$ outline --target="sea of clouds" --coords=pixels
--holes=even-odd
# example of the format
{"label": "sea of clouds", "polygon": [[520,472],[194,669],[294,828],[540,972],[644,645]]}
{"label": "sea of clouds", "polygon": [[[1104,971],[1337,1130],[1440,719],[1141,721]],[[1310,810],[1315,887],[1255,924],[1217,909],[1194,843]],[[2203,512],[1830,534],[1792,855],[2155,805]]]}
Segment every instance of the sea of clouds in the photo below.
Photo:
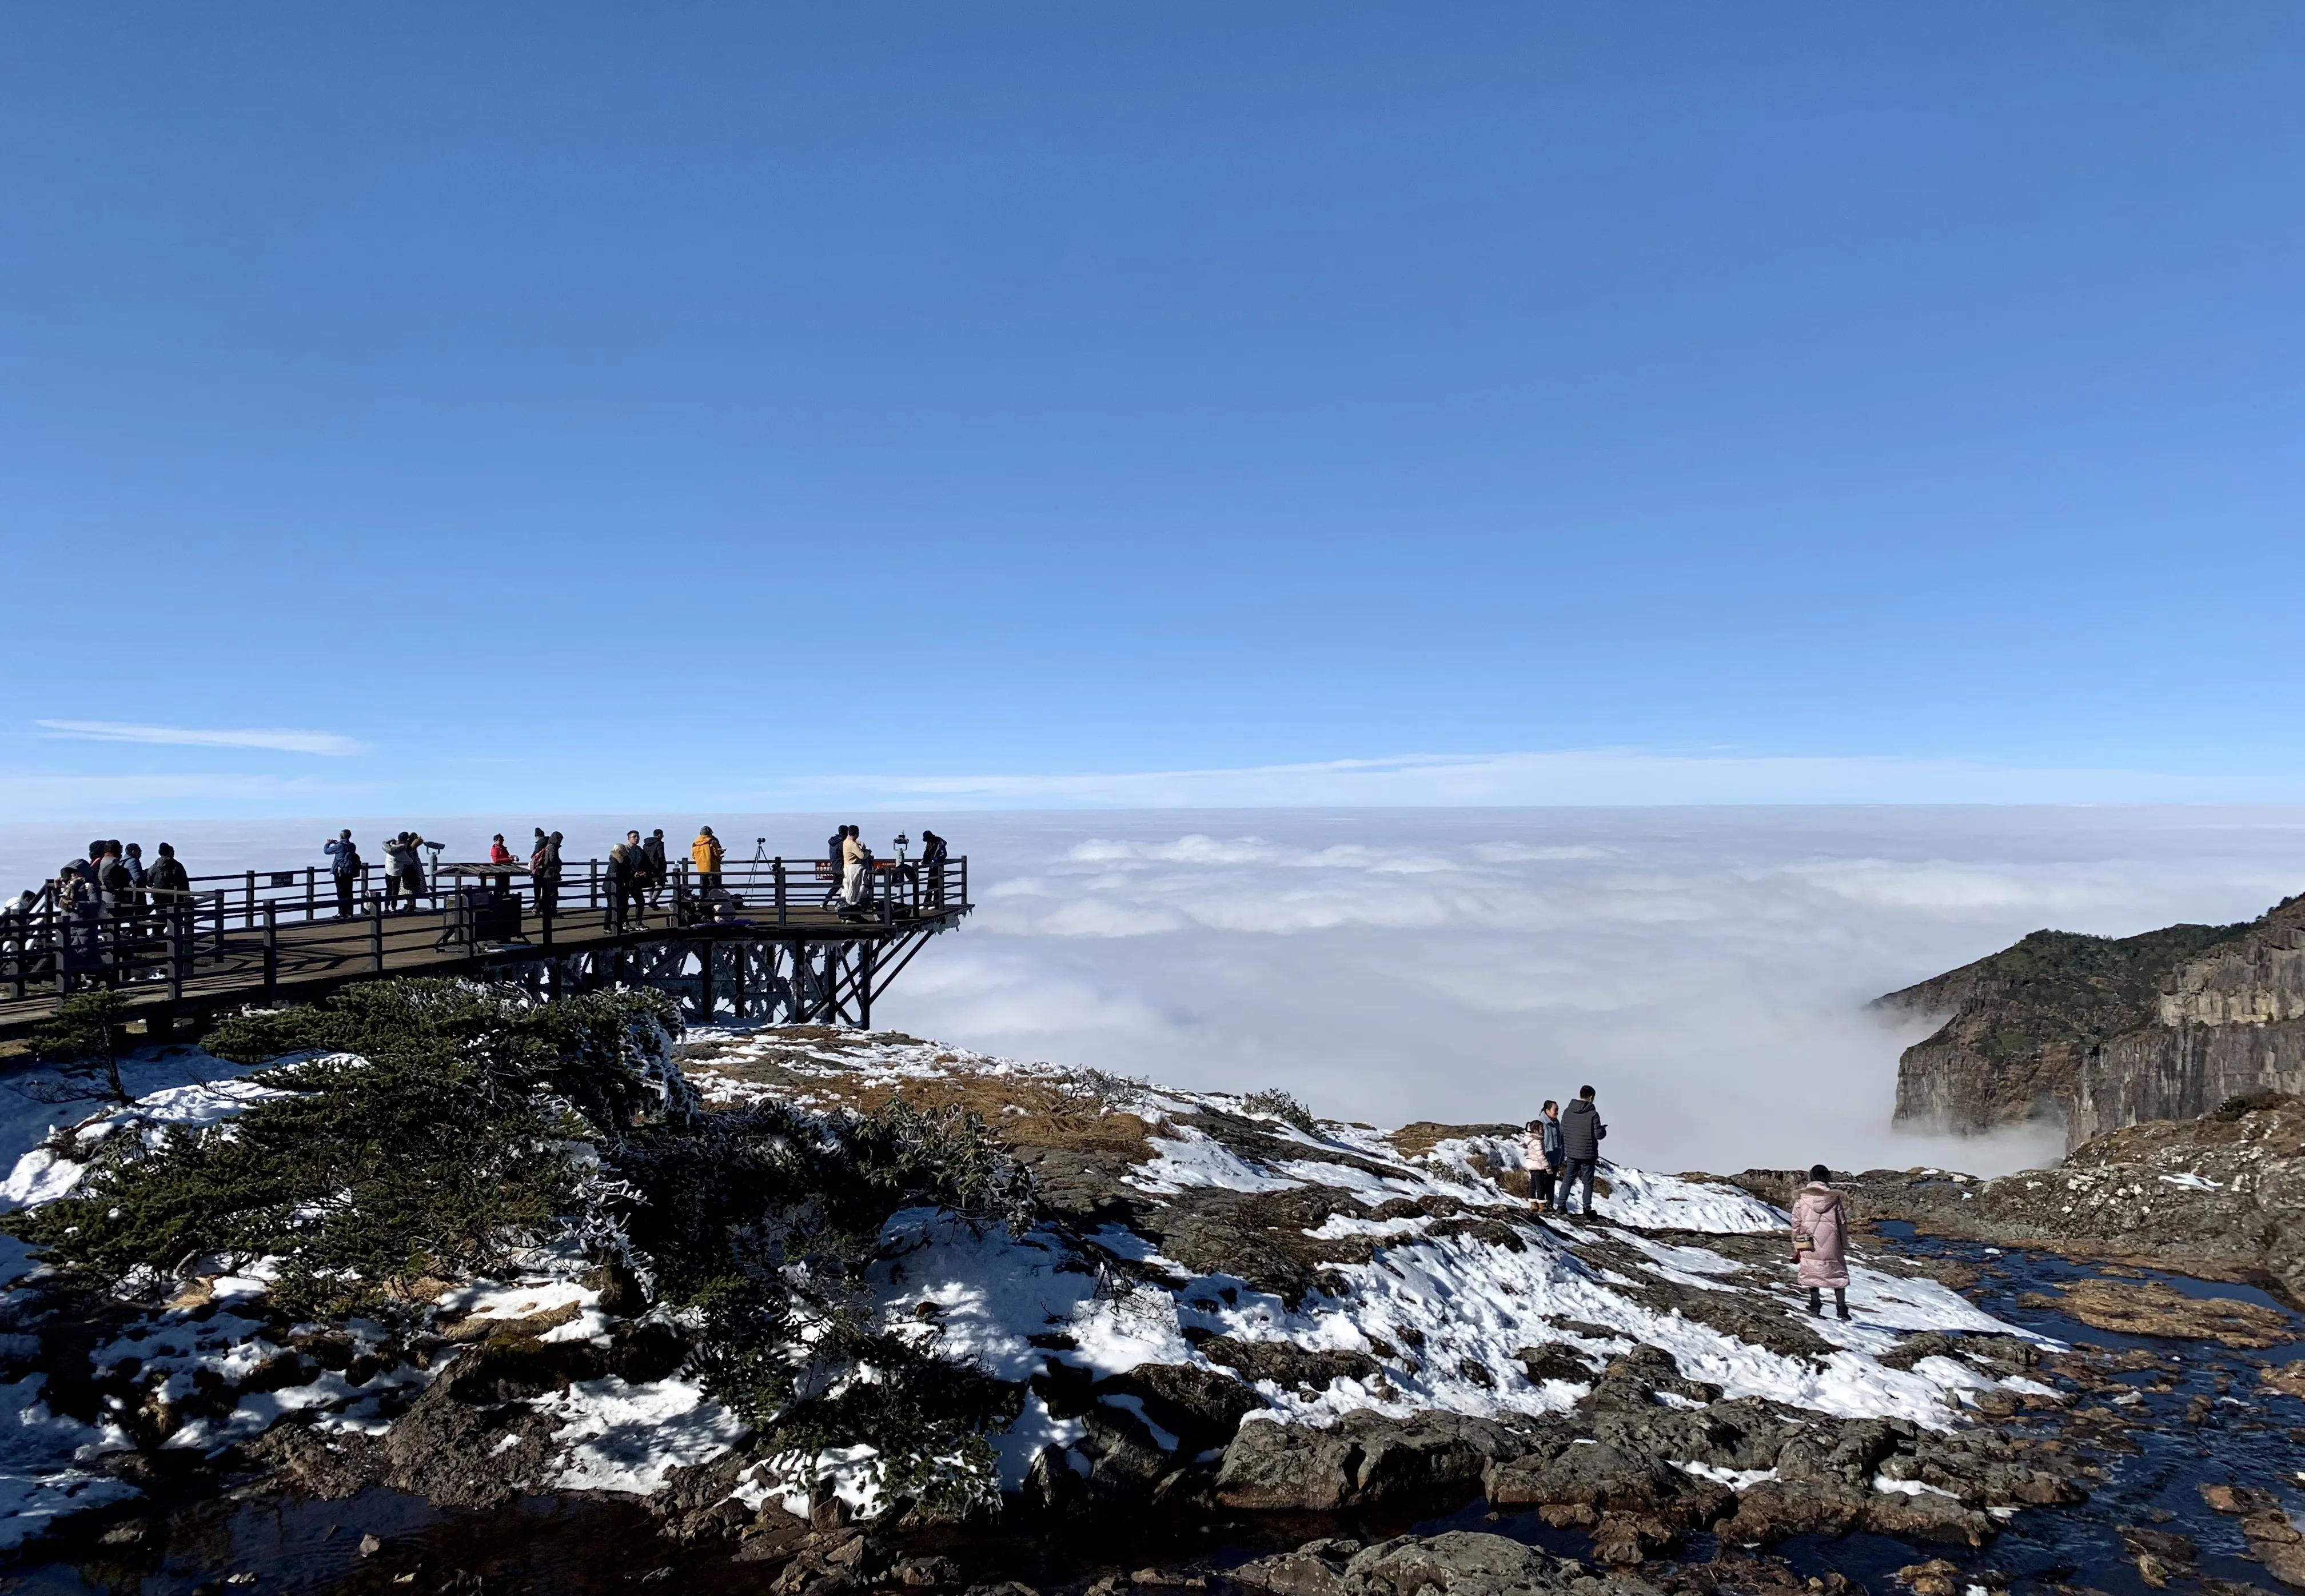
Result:
{"label": "sea of clouds", "polygon": [[[890,833],[932,824],[971,858],[976,914],[920,956],[875,1013],[879,1023],[984,1051],[1085,1065],[1205,1091],[1284,1087],[1327,1115],[1374,1122],[1520,1119],[1588,1082],[1597,1087],[1614,1157],[1663,1169],[1942,1163],[1986,1174],[2054,1159],[2055,1128],[1979,1141],[1891,1133],[1897,1054],[1930,1027],[1887,1023],[1863,1006],[1870,998],[1982,955],[2040,926],[2119,936],[2180,921],[2246,920],[2305,884],[2305,808],[1881,807],[1076,811],[856,817],[884,853]],[[174,841],[195,871],[317,862],[325,824],[261,820],[108,828]],[[831,817],[706,817],[742,855],[757,835],[787,855],[815,852]],[[35,881],[76,847],[64,829],[39,826],[0,838],[0,880]],[[625,825],[663,825],[678,852],[696,818],[663,816],[539,822],[566,830],[572,856],[603,852]],[[469,856],[499,824],[523,852],[531,821],[401,820]],[[383,822],[349,822],[372,855]]]}

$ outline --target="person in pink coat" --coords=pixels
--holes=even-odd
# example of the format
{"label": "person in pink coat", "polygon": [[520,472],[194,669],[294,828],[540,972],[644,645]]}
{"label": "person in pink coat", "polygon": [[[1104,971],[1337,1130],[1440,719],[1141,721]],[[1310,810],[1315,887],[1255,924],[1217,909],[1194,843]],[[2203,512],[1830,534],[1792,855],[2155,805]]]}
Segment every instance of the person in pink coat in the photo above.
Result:
{"label": "person in pink coat", "polygon": [[1809,1170],[1809,1183],[1797,1195],[1791,1210],[1791,1232],[1799,1284],[1808,1288],[1808,1312],[1822,1316],[1822,1288],[1832,1288],[1838,1317],[1845,1321],[1850,1318],[1846,1295],[1850,1280],[1846,1261],[1848,1215],[1842,1195],[1829,1185],[1830,1171],[1821,1164]]}

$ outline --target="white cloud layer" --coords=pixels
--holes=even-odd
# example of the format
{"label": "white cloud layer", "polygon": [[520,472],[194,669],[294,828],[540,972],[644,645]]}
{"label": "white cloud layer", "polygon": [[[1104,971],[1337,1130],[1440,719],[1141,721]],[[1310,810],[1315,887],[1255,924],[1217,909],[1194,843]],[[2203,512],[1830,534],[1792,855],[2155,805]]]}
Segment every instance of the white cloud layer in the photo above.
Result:
{"label": "white cloud layer", "polygon": [[[1898,1053],[1926,1027],[1884,1025],[1862,1009],[1869,998],[1981,955],[2039,926],[2122,935],[2175,921],[2244,920],[2305,884],[2305,809],[2207,807],[1514,810],[904,815],[868,832],[932,824],[970,857],[978,913],[923,952],[875,1015],[882,1024],[990,1051],[1093,1065],[1203,1089],[1288,1088],[1325,1113],[1371,1121],[1518,1120],[1588,1081],[1598,1087],[1614,1154],[1664,1169],[1943,1163],[1987,1173],[2054,1157],[2054,1133],[1985,1142],[1894,1137],[1887,1131]],[[834,818],[664,812],[585,820],[552,815],[349,821],[362,840],[410,824],[462,851],[537,821],[567,829],[572,856],[601,852],[629,825],[662,825],[676,837],[700,819],[795,855],[814,852]],[[195,872],[313,862],[339,820],[188,824],[110,833],[175,842]],[[37,879],[86,840],[80,832],[20,827],[0,837],[0,887]]]}
{"label": "white cloud layer", "polygon": [[1478,754],[1416,754],[1238,768],[1108,773],[854,776],[796,778],[774,790],[801,802],[851,802],[880,808],[922,801],[949,808],[1113,807],[1143,808],[1604,805],[1750,803],[1981,803],[2211,802],[2291,797],[2305,790],[2298,779],[2191,776],[2136,770],[2028,768],[1973,760],[1849,756],[1799,757],[1609,748]]}
{"label": "white cloud layer", "polygon": [[370,751],[370,745],[353,738],[330,732],[289,729],[197,728],[129,723],[42,718],[35,723],[54,738],[157,745],[174,745],[270,751],[332,757],[347,757]]}

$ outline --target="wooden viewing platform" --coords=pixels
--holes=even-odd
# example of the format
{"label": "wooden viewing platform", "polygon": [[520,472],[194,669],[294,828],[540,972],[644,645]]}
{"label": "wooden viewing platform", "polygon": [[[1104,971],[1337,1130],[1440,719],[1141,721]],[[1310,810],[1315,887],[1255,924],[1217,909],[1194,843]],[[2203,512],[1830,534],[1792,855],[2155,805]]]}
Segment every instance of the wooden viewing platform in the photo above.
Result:
{"label": "wooden viewing platform", "polygon": [[949,857],[932,867],[918,862],[878,861],[865,900],[851,910],[839,905],[826,859],[729,861],[710,890],[683,860],[636,913],[620,913],[605,861],[569,861],[548,904],[523,866],[433,864],[412,908],[387,909],[380,870],[364,869],[354,890],[354,913],[339,917],[336,880],[325,867],[193,878],[181,902],[157,904],[147,890],[117,905],[60,914],[49,886],[28,911],[0,913],[0,1038],[21,1036],[49,1017],[72,991],[115,989],[154,1037],[166,1037],[246,1006],[310,1000],[350,982],[391,976],[458,976],[515,984],[540,997],[622,983],[668,991],[693,1023],[724,1019],[870,1025],[872,1004],[931,937],[954,927],[970,910],[966,857]]}

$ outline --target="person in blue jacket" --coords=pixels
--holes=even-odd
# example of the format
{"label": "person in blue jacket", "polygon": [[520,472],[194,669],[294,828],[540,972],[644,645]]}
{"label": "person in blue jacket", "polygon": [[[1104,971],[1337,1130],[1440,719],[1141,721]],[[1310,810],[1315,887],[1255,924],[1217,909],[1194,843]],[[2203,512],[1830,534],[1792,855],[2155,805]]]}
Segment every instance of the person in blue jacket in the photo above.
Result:
{"label": "person in blue jacket", "polygon": [[331,857],[331,869],[336,893],[338,919],[350,919],[354,913],[354,895],[363,867],[350,828],[340,830],[339,837],[324,843],[324,851]]}

